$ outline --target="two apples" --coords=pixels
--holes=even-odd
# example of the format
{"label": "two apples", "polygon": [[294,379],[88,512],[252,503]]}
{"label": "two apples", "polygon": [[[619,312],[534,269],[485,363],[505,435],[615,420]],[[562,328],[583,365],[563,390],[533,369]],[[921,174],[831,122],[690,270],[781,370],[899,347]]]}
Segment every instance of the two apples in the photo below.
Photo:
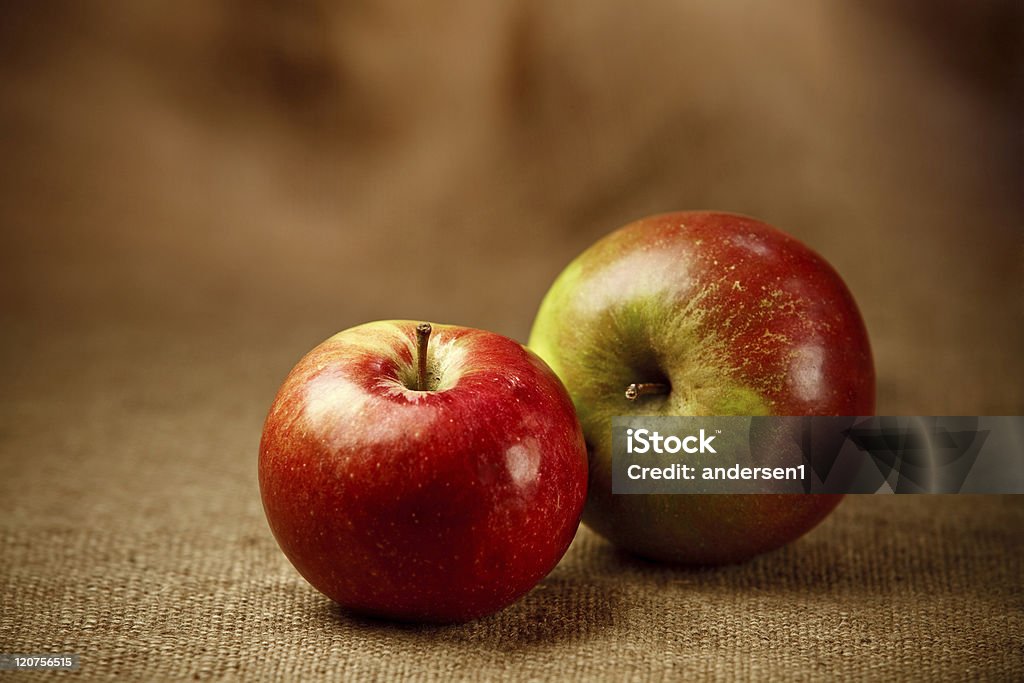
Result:
{"label": "two apples", "polygon": [[341,332],[310,351],[287,376],[268,414],[260,447],[259,480],[267,521],[286,556],[312,585],[349,610],[398,620],[460,622],[492,613],[519,599],[554,568],[571,543],[581,520],[615,545],[645,557],[677,563],[716,564],[740,561],[792,541],[821,521],[840,501],[837,495],[613,495],[611,483],[611,417],[618,415],[864,415],[874,413],[874,371],[866,330],[853,298],[835,271],[818,255],[785,233],[751,218],[726,213],[684,212],[644,218],[604,237],[567,266],[542,301],[527,347],[494,333],[467,328],[399,321],[369,323]]}

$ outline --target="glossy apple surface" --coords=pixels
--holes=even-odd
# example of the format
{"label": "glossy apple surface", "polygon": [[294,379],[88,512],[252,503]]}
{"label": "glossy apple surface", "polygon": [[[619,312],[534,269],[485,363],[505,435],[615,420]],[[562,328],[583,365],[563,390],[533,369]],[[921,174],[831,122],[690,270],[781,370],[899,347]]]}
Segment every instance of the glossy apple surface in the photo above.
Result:
{"label": "glossy apple surface", "polygon": [[[739,561],[780,546],[802,535],[825,517],[841,501],[839,496],[801,495],[612,495],[611,490],[611,417],[619,415],[868,415],[874,412],[875,380],[867,333],[854,300],[839,276],[821,257],[787,234],[752,218],[727,213],[683,212],[650,217],[630,224],[598,241],[563,270],[542,303],[528,343],[562,378],[575,403],[590,452],[590,491],[583,522],[622,548],[647,557],[680,563],[711,564]],[[663,384],[669,393],[625,400],[624,389],[633,383]]]}
{"label": "glossy apple surface", "polygon": [[268,522],[285,555],[312,585],[344,607],[360,613],[401,620],[441,622],[465,621],[500,610],[526,593],[558,563],[577,530],[586,495],[587,461],[584,441],[570,398],[556,376],[537,356],[518,343],[491,332],[434,324],[427,349],[427,389],[417,390],[416,322],[388,321],[362,325],[337,334],[305,355],[284,381],[266,419],[259,455],[259,484]]}

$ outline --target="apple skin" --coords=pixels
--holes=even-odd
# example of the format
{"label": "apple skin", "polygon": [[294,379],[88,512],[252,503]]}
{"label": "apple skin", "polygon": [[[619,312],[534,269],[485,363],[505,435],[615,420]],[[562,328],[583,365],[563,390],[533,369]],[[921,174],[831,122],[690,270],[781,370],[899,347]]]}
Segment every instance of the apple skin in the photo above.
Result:
{"label": "apple skin", "polygon": [[[703,565],[737,562],[784,545],[816,526],[841,500],[841,495],[615,495],[611,493],[611,416],[620,415],[872,415],[875,408],[875,376],[867,332],[853,298],[838,275],[820,256],[780,230],[749,217],[719,212],[679,212],[643,218],[616,231],[591,246],[562,272],[542,302],[528,343],[562,378],[577,408],[590,453],[590,489],[583,522],[622,549],[656,560]],[[633,382],[667,383],[671,393],[625,401],[623,389]]]}
{"label": "apple skin", "polygon": [[456,623],[493,613],[517,600],[553,569],[567,549],[578,527],[586,495],[587,457],[582,433],[568,394],[553,372],[533,353],[515,341],[487,331],[434,324],[427,356],[433,391],[416,391],[416,323],[407,321],[384,321],[357,326],[331,337],[304,356],[284,381],[267,416],[259,451],[259,485],[268,522],[284,554],[315,588],[353,612],[404,621]]}

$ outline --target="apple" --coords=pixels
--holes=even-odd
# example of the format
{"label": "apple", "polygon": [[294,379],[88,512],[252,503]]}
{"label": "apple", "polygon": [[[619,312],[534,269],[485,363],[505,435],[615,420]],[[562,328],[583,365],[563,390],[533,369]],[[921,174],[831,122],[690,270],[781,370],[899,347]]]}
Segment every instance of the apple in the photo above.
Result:
{"label": "apple", "polygon": [[498,334],[462,327],[386,320],[357,326],[331,337],[304,356],[285,379],[266,417],[259,453],[259,485],[268,523],[284,554],[314,587],[350,611],[397,620],[428,622],[462,622],[496,612],[524,595],[556,566],[576,534],[586,496],[587,456],[582,433],[567,391],[545,363],[519,343]]}
{"label": "apple", "polygon": [[816,525],[840,502],[840,495],[613,495],[611,481],[611,417],[618,415],[868,415],[874,412],[875,378],[868,337],[857,306],[842,280],[823,258],[787,234],[753,218],[718,212],[679,212],[644,218],[615,231],[588,248],[561,273],[542,302],[528,343],[563,380],[576,406],[590,452],[590,489],[583,522],[619,547],[652,559],[691,564],[715,564],[740,561],[794,540]]}

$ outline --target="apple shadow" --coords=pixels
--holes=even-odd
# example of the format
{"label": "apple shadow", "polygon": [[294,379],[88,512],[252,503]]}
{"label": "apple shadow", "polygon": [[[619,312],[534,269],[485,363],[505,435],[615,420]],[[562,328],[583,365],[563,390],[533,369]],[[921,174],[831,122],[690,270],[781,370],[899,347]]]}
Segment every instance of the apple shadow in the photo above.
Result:
{"label": "apple shadow", "polygon": [[620,576],[623,582],[645,590],[658,589],[686,590],[695,596],[746,594],[760,598],[835,600],[901,598],[908,594],[948,595],[961,599],[988,600],[993,586],[1012,585],[1024,542],[1024,534],[1019,533],[1019,521],[1024,513],[1024,501],[1011,497],[927,496],[907,500],[881,496],[850,500],[820,526],[790,544],[737,563],[713,566],[673,564],[647,559],[621,550],[596,537],[590,560],[603,572]]}
{"label": "apple shadow", "polygon": [[601,564],[604,571],[621,575],[629,581],[647,589],[684,589],[696,594],[732,594],[755,593],[761,596],[782,596],[798,593],[803,596],[824,596],[839,591],[849,594],[862,591],[865,585],[864,576],[878,572],[878,560],[868,548],[852,551],[823,534],[803,538],[777,549],[740,561],[717,565],[674,563],[650,559],[622,550],[601,539],[601,548],[595,549],[595,560]]}
{"label": "apple shadow", "polygon": [[623,596],[620,592],[607,590],[607,586],[590,584],[557,569],[517,602],[495,614],[462,624],[440,625],[397,622],[353,613],[332,602],[327,602],[326,607],[330,621],[348,633],[355,631],[362,637],[396,639],[422,642],[426,640],[476,649],[506,653],[586,640],[614,626]]}

